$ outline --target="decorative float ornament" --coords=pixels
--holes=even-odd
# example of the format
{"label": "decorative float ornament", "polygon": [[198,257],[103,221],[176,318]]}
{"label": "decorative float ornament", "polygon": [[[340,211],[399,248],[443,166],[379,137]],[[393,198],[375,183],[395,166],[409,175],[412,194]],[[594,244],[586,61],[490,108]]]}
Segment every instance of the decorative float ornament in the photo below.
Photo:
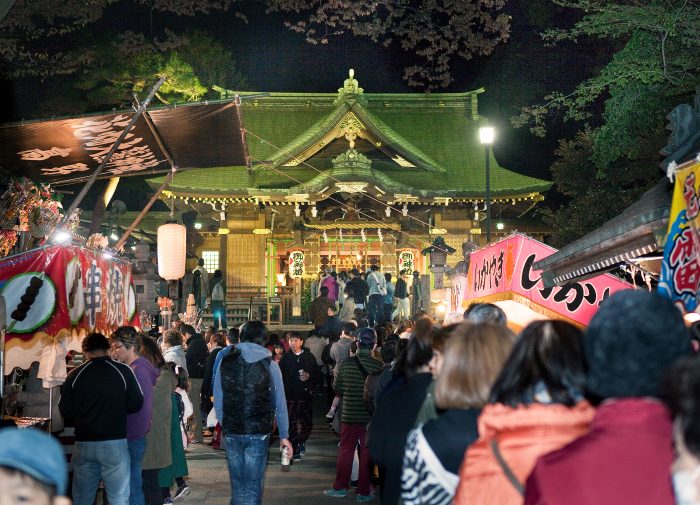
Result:
{"label": "decorative float ornament", "polygon": [[87,247],[94,249],[105,249],[108,245],[108,238],[100,233],[94,233],[88,237],[86,244]]}
{"label": "decorative float ornament", "polygon": [[398,262],[399,266],[399,272],[404,269],[410,273],[415,270],[414,265],[414,253],[410,251],[400,251]]}
{"label": "decorative float ornament", "polygon": [[292,278],[300,278],[304,276],[305,270],[304,262],[305,256],[302,251],[292,251],[289,256],[289,276]]}
{"label": "decorative float ornament", "polygon": [[167,297],[157,297],[157,303],[160,309],[161,320],[164,330],[167,330],[171,328],[172,311],[174,307],[174,301]]}
{"label": "decorative float ornament", "polygon": [[177,280],[185,276],[186,247],[186,227],[176,223],[167,223],[159,227],[157,233],[157,245],[158,271],[161,278],[168,280]]}
{"label": "decorative float ornament", "polygon": [[11,251],[17,241],[17,232],[14,230],[0,230],[0,257],[7,256]]}

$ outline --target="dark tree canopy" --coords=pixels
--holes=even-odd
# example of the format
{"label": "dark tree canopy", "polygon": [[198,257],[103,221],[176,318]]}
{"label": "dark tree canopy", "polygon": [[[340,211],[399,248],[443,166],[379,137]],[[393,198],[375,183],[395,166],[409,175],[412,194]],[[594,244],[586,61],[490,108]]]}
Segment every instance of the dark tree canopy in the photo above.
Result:
{"label": "dark tree canopy", "polygon": [[[396,44],[415,57],[415,62],[404,69],[404,77],[410,85],[428,90],[448,86],[452,81],[453,67],[460,61],[491,53],[496,45],[508,39],[511,17],[501,12],[506,0],[492,0],[485,2],[478,0],[390,0],[383,2],[360,0],[351,2],[334,0],[319,3],[294,0],[265,0],[267,12],[283,12],[288,18],[285,24],[292,30],[303,34],[308,42],[315,44],[327,43],[331,37],[347,32],[387,46]],[[42,78],[75,72],[94,62],[96,55],[84,47],[65,45],[57,42],[101,19],[111,4],[129,3],[123,0],[17,0],[0,25],[0,66],[7,77],[37,76]],[[156,11],[188,16],[230,10],[244,20],[245,1],[230,0],[132,0],[132,4]]]}

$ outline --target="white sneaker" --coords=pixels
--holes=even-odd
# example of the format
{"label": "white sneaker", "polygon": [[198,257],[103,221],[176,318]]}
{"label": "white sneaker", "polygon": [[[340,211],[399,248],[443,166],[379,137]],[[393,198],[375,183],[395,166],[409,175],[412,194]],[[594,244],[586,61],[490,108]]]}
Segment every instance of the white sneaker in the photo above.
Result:
{"label": "white sneaker", "polygon": [[335,409],[331,408],[325,416],[325,417],[329,419],[333,419],[334,418],[336,413]]}

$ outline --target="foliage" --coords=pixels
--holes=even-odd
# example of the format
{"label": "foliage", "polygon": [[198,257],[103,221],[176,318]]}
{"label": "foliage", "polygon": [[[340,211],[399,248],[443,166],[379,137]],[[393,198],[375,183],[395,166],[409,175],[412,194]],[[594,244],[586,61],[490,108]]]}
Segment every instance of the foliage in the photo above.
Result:
{"label": "foliage", "polygon": [[699,45],[696,32],[700,16],[700,9],[697,4],[688,0],[553,0],[558,5],[579,10],[583,15],[572,27],[546,31],[543,37],[550,42],[577,41],[583,37],[603,38],[619,44],[620,48],[604,68],[579,84],[569,93],[557,91],[546,96],[543,103],[523,108],[518,116],[511,120],[515,126],[528,126],[532,132],[543,136],[546,132],[548,119],[557,113],[569,120],[589,120],[602,102],[604,112],[597,122],[602,125],[594,134],[591,157],[600,172],[620,158],[635,159],[639,154],[640,140],[653,134],[663,122],[665,114],[676,104],[687,100],[698,82]]}
{"label": "foliage", "polygon": [[[510,17],[501,12],[506,0],[387,0],[379,3],[372,0],[312,2],[297,0],[264,0],[268,12],[282,12],[293,19],[285,23],[291,30],[303,34],[311,44],[325,44],[333,37],[347,32],[387,46],[396,43],[405,51],[415,56],[415,63],[404,69],[404,77],[410,85],[431,89],[448,86],[452,81],[452,69],[459,61],[490,54],[496,46],[509,37]],[[100,19],[111,4],[116,4],[119,0],[17,0],[6,19],[0,22],[0,63],[9,77],[33,76],[46,77],[75,73],[86,65],[97,62],[95,53],[80,47],[67,51],[55,50],[61,37],[78,31]],[[241,0],[133,0],[136,4],[155,11],[191,16],[238,8],[246,4]],[[236,15],[246,18],[239,10]]]}
{"label": "foliage", "polygon": [[231,52],[205,34],[195,32],[180,36],[166,30],[166,37],[162,40],[147,40],[144,35],[130,32],[118,35],[115,41],[108,33],[96,41],[90,40],[82,44],[91,50],[93,63],[83,71],[66,82],[65,78],[51,83],[52,92],[47,100],[41,103],[39,110],[45,115],[49,113],[73,113],[110,108],[124,108],[132,105],[134,93],[142,97],[163,74],[168,78],[155,97],[163,104],[189,102],[217,96],[211,89],[214,84],[220,85],[224,84],[236,89],[245,89],[246,81],[236,70]]}
{"label": "foliage", "polygon": [[379,2],[372,0],[309,2],[298,0],[268,0],[268,10],[290,13],[301,13],[304,18],[296,22],[286,21],[286,26],[295,31],[304,34],[307,41],[313,44],[327,44],[330,38],[347,32],[357,36],[367,37],[374,42],[387,46],[397,42],[402,49],[415,55],[417,62],[404,69],[404,77],[411,86],[422,87],[428,90],[447,86],[452,82],[451,69],[457,59],[469,60],[475,56],[490,54],[496,45],[508,39],[510,23],[510,17],[500,11],[505,4],[505,0],[491,0],[483,2],[476,0],[390,0]]}
{"label": "foliage", "polygon": [[552,175],[556,190],[563,194],[570,200],[568,205],[554,211],[543,209],[545,220],[552,230],[549,242],[556,247],[561,247],[583,236],[608,220],[620,214],[622,210],[638,199],[640,195],[658,181],[660,175],[655,160],[656,151],[653,145],[658,145],[654,136],[640,147],[639,159],[632,161],[621,161],[613,163],[604,174],[599,171],[592,160],[595,137],[599,132],[586,128],[577,134],[574,140],[561,140],[556,151],[557,160],[552,166]]}

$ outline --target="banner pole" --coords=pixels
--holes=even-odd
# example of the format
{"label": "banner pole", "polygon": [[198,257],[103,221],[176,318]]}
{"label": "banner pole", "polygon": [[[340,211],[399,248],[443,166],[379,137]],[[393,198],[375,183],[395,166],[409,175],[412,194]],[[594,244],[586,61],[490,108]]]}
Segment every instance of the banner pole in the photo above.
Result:
{"label": "banner pole", "polygon": [[120,249],[126,241],[134,229],[139,223],[157,200],[162,192],[168,185],[171,181],[177,169],[174,166],[166,177],[162,185],[158,189],[143,209],[126,230],[115,246],[116,251]]}
{"label": "banner pole", "polygon": [[66,212],[63,220],[56,230],[65,227],[75,210],[82,201],[89,190],[97,178],[102,172],[121,143],[125,138],[131,129],[144,112],[157,91],[165,81],[165,75],[159,79],[159,81],[153,87],[144,101],[140,105],[129,123],[122,132],[90,178],[85,184]]}

